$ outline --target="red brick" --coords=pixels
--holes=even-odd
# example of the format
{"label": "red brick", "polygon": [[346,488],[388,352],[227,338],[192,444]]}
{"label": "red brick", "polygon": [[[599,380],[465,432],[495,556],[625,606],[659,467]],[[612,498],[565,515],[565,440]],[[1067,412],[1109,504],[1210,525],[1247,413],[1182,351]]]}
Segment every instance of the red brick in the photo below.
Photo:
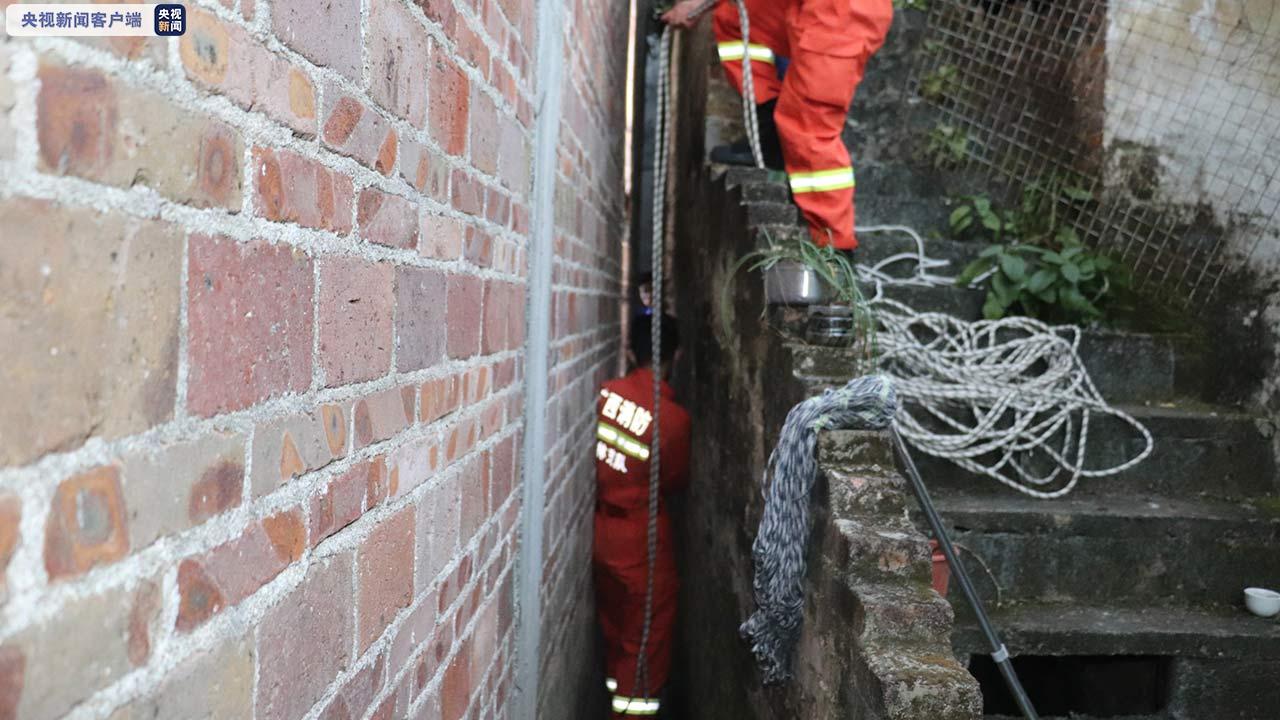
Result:
{"label": "red brick", "polygon": [[513,119],[505,119],[502,123],[501,135],[499,141],[500,150],[499,157],[499,175],[503,185],[518,195],[526,194],[529,190],[528,175],[529,155],[527,138],[524,129]]}
{"label": "red brick", "polygon": [[60,483],[51,504],[45,530],[44,562],[51,581],[85,573],[96,566],[112,563],[124,557],[129,551],[128,530],[118,470],[115,466],[103,466],[66,479]]}
{"label": "red brick", "polygon": [[391,438],[414,422],[416,410],[416,392],[412,385],[380,392],[359,400],[355,403],[353,411],[355,448],[361,448]]}
{"label": "red brick", "polygon": [[448,414],[457,408],[459,404],[459,400],[453,377],[442,377],[424,382],[420,391],[421,405],[420,420],[425,423],[430,423]]}
{"label": "red brick", "polygon": [[351,603],[352,555],[346,554],[313,559],[301,584],[267,612],[257,631],[258,678],[256,692],[256,717],[260,720],[294,720],[304,715],[324,693],[334,678],[348,664],[353,638],[353,625]]}
{"label": "red brick", "polygon": [[423,219],[418,251],[424,256],[444,260],[454,260],[460,257],[463,249],[464,228],[461,222],[455,218],[427,212]]}
{"label": "red brick", "polygon": [[470,103],[470,143],[472,164],[486,174],[493,175],[497,173],[499,152],[501,146],[498,108],[485,92],[477,86],[472,88]]}
{"label": "red brick", "polygon": [[179,631],[186,632],[198,627],[226,607],[234,606],[273,579],[290,564],[300,558],[306,542],[306,532],[300,510],[290,510],[255,522],[239,537],[215,548],[202,556],[185,559],[178,568],[179,609],[175,626]]}
{"label": "red brick", "polygon": [[244,408],[274,395],[307,389],[311,383],[313,274],[311,260],[302,252],[285,245],[270,245],[264,242],[237,243],[229,239],[195,235],[190,239],[189,304],[188,308],[190,372],[188,382],[188,406],[194,413],[206,416]]}
{"label": "red brick", "polygon": [[463,170],[457,169],[452,172],[451,179],[451,203],[454,208],[466,214],[479,217],[483,212],[484,185],[475,177]]}
{"label": "red brick", "polygon": [[[395,676],[406,667],[411,656],[428,643],[434,632],[436,618],[437,600],[430,596],[423,599],[399,627],[390,645],[388,665],[390,675]],[[423,527],[419,538],[426,534],[427,528]],[[419,508],[418,524],[421,524],[421,508]]]}
{"label": "red brick", "polygon": [[131,544],[136,549],[144,548],[158,539],[198,525],[239,505],[244,486],[245,437],[230,433],[214,431],[191,441],[167,445],[158,450],[142,450],[126,454],[120,464]]}
{"label": "red brick", "polygon": [[[420,531],[416,574],[419,589],[429,587],[447,565],[454,560],[458,548],[460,528],[459,520],[460,502],[458,477],[456,473],[449,473],[437,485],[429,490],[427,501],[419,506],[418,526]],[[429,533],[429,537],[422,536]]]}
{"label": "red brick", "polygon": [[65,599],[55,613],[8,636],[0,648],[0,713],[7,718],[61,718],[97,691],[117,681],[137,667],[136,661],[150,656],[151,635],[159,606],[157,596],[158,578],[147,577],[128,585],[114,584],[106,588],[78,594]]}
{"label": "red brick", "polygon": [[281,57],[270,52],[240,27],[221,22],[212,14],[193,8],[189,13],[187,32],[182,37],[179,45],[182,62],[188,76],[200,84],[223,94],[244,109],[261,111],[274,120],[284,123],[302,135],[311,136],[316,132],[316,93],[314,85],[308,74]]}
{"label": "red brick", "polygon": [[512,294],[508,290],[512,283],[491,280],[485,281],[484,292],[484,342],[480,349],[487,355],[491,352],[501,352],[509,347],[507,340],[507,315],[512,308],[507,306]]}
{"label": "red brick", "polygon": [[371,263],[355,258],[334,257],[321,260],[319,264],[318,319],[319,344],[318,348],[320,365],[324,372],[325,385],[330,387],[382,377],[390,370],[393,342],[394,269],[387,263]]}
{"label": "red brick", "polygon": [[319,720],[360,720],[384,686],[386,671],[385,655],[381,654],[346,681],[330,703],[319,715]]}
{"label": "red brick", "polygon": [[397,270],[396,285],[396,304],[398,309],[396,321],[396,333],[398,341],[397,370],[402,372],[427,368],[445,359],[446,341],[446,328],[447,280],[445,274],[433,269],[400,266]]}
{"label": "red brick", "polygon": [[491,454],[491,507],[500,508],[506,500],[515,484],[517,476],[517,456],[516,444],[514,436],[510,436],[495,445]]}
{"label": "red brick", "polygon": [[[19,526],[21,518],[21,501],[16,495],[5,493],[0,495],[0,603],[3,603],[7,596],[6,578],[8,565],[20,542]],[[0,692],[1,698],[4,692]]]}
{"label": "red brick", "polygon": [[507,348],[517,348],[524,344],[525,328],[525,317],[526,299],[524,286],[519,284],[510,284],[507,289],[508,293],[507,308]]}
{"label": "red brick", "polygon": [[145,580],[139,584],[134,593],[133,603],[129,615],[126,640],[127,644],[126,649],[130,663],[136,667],[144,666],[151,656],[152,638],[162,605],[160,586],[155,582]]}
{"label": "red brick", "polygon": [[[37,127],[42,170],[73,175],[124,188],[146,185],[165,197],[199,206],[220,206],[234,211],[240,209],[242,141],[237,133],[219,121],[178,108],[169,97],[121,85],[95,70],[42,64],[38,72],[41,88],[37,101]],[[184,142],[169,142],[180,137]]]}
{"label": "red brick", "polygon": [[324,490],[312,498],[310,506],[310,543],[313,547],[358,519],[364,513],[370,480],[382,474],[382,460],[359,462],[342,474],[332,479]]}
{"label": "red brick", "polygon": [[366,166],[388,175],[393,170],[396,156],[397,133],[379,113],[356,98],[342,92],[337,85],[326,86],[324,118],[322,129],[323,142],[337,151],[354,159]]}
{"label": "red brick", "polygon": [[470,641],[468,640],[454,657],[444,675],[441,688],[442,720],[459,720],[467,711],[474,688],[471,676],[469,655]]}
{"label": "red brick", "polygon": [[469,120],[470,86],[468,79],[447,54],[443,47],[434,44],[432,51],[432,60],[428,67],[430,88],[429,126],[434,138],[444,151],[450,155],[461,156],[466,149]]}
{"label": "red brick", "polygon": [[0,465],[23,465],[48,452],[74,450],[90,437],[111,439],[139,432],[173,417],[177,378],[182,237],[177,229],[167,224],[22,198],[0,200],[0,295],[0,347],[4,347],[4,376],[23,380],[6,384],[4,401],[0,403]]}
{"label": "red brick", "polygon": [[0,717],[10,719],[18,717],[19,705],[25,685],[26,657],[20,648],[12,645],[2,645],[0,649]]}
{"label": "red brick", "polygon": [[390,454],[387,461],[391,480],[390,485],[390,497],[404,496],[433,477],[439,465],[438,442],[434,436],[428,436],[403,445]]}
{"label": "red brick", "polygon": [[350,79],[360,81],[362,69],[361,42],[361,4],[359,0],[332,0],[319,4],[305,0],[278,0],[272,4],[271,13],[274,34],[287,45],[318,65],[329,67]]}
{"label": "red brick", "polygon": [[476,276],[463,274],[451,274],[448,279],[448,304],[447,321],[448,353],[451,358],[468,357],[479,352],[481,330],[483,281]]}
{"label": "red brick", "polygon": [[418,142],[406,140],[400,144],[400,158],[399,173],[403,178],[426,196],[439,202],[446,203],[449,199],[449,188],[450,166],[445,156]]}
{"label": "red brick", "polygon": [[449,35],[455,26],[456,11],[453,6],[452,0],[415,0],[416,4],[422,9],[427,18],[441,24]]}
{"label": "red brick", "polygon": [[347,438],[347,421],[341,406],[327,405],[312,411],[259,423],[255,427],[252,452],[252,491],[256,497],[272,491],[296,477],[325,466],[345,453]]}
{"label": "red brick", "polygon": [[255,208],[264,218],[275,221],[294,222],[302,226],[345,234],[350,232],[354,191],[351,178],[325,167],[317,162],[287,150],[276,150],[254,147]]}
{"label": "red brick", "polygon": [[461,492],[461,519],[460,539],[463,544],[468,543],[488,518],[488,498],[490,481],[488,457],[483,455],[478,458],[472,458],[464,465],[459,475]]}
{"label": "red brick", "polygon": [[250,718],[253,713],[254,660],[251,630],[248,636],[234,637],[220,642],[208,650],[198,650],[165,675],[162,685],[113,712],[109,720],[156,720],[162,718]]}
{"label": "red brick", "polygon": [[368,241],[392,247],[411,249],[417,247],[419,223],[417,204],[399,196],[370,187],[363,190],[359,198],[357,222],[361,236]]}
{"label": "red brick", "polygon": [[493,187],[486,188],[485,215],[489,221],[501,227],[506,227],[510,220],[511,208],[511,201],[509,196]]}
{"label": "red brick", "polygon": [[359,638],[361,652],[380,636],[399,611],[411,603],[414,587],[414,517],[412,508],[406,508],[377,526],[360,548],[358,557],[359,575],[358,605],[359,611]]}
{"label": "red brick", "polygon": [[391,479],[387,470],[384,457],[379,457],[374,460],[367,479],[366,498],[366,507],[370,509],[379,504],[389,496]]}
{"label": "red brick", "polygon": [[473,264],[483,268],[491,267],[492,262],[494,241],[492,236],[480,228],[470,225],[467,229],[464,250],[464,257]]}
{"label": "red brick", "polygon": [[368,22],[368,53],[370,68],[369,93],[376,102],[391,113],[420,128],[425,124],[427,112],[427,84],[423,77],[429,58],[428,37],[418,19],[396,0],[371,0]]}
{"label": "red brick", "polygon": [[458,46],[460,55],[471,65],[477,69],[483,74],[488,70],[490,56],[488,48],[482,38],[470,28],[469,23],[463,22],[456,25],[455,41]]}

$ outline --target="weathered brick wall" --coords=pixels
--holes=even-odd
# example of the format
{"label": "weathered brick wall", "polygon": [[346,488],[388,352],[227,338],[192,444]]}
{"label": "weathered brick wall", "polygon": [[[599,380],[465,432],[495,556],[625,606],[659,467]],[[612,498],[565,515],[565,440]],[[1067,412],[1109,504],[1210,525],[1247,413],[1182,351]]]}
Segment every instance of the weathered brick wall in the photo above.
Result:
{"label": "weathered brick wall", "polygon": [[[524,342],[537,72],[535,4],[516,0],[207,0],[193,3],[189,33],[180,39],[0,39],[0,424],[0,718],[502,718],[512,702],[521,480]],[[617,362],[623,62],[626,4],[583,0],[569,11],[558,183],[551,423],[546,515],[544,656],[562,662],[563,693],[578,690],[590,659],[588,559],[591,476],[587,447],[594,383]]]}
{"label": "weathered brick wall", "polygon": [[548,429],[543,547],[542,619],[539,718],[597,717],[599,709],[590,702],[603,694],[602,665],[595,658],[595,622],[590,569],[595,490],[595,413],[584,413],[582,408],[594,408],[599,384],[618,373],[617,338],[620,330],[621,242],[626,223],[621,179],[623,168],[628,3],[570,0],[565,3],[562,116],[555,195],[556,244],[552,280],[551,355],[546,420]]}

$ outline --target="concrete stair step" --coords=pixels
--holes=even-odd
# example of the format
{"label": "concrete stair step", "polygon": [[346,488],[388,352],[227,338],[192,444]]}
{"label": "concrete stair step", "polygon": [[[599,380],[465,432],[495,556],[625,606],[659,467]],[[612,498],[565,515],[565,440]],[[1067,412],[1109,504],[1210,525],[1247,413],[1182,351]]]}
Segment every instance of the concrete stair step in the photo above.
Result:
{"label": "concrete stair step", "polygon": [[[1118,403],[1169,402],[1189,395],[1197,390],[1189,373],[1180,373],[1179,353],[1183,338],[1175,335],[1126,333],[1099,329],[1086,329],[1081,335],[1080,356],[1097,388],[1108,401]],[[790,346],[798,373],[805,380],[833,383],[848,379],[859,355],[856,350],[797,344]],[[801,320],[788,330],[798,337],[803,337],[805,323]],[[1132,362],[1135,357],[1144,358],[1142,363]]]}
{"label": "concrete stair step", "polygon": [[[1148,406],[1119,406],[1147,427],[1156,441],[1152,454],[1143,462],[1119,474],[1102,478],[1083,478],[1071,496],[1146,494],[1174,497],[1248,498],[1276,493],[1276,469],[1269,438],[1263,431],[1256,417],[1234,411],[1204,407]],[[1091,468],[1114,467],[1136,455],[1144,445],[1140,436],[1119,419],[1096,416],[1091,420],[1085,466]],[[914,457],[927,484],[940,490],[950,489],[970,493],[1008,496],[1016,493],[997,481],[966,472],[949,461],[917,452]]]}
{"label": "concrete stair step", "polygon": [[[1139,609],[1061,604],[1030,604],[1002,608],[991,612],[991,618],[1006,645],[1014,655],[1133,655],[1274,661],[1280,659],[1280,621],[1256,618],[1242,610],[1219,611],[1169,608],[1147,608]],[[952,643],[959,654],[981,654],[989,651],[976,625],[963,615],[968,610],[960,605]]]}
{"label": "concrete stair step", "polygon": [[[1021,496],[981,496],[940,492],[933,497],[955,540],[966,548],[960,556],[979,590],[991,604],[996,601],[995,582],[1004,601],[1107,603],[1122,605],[1239,605],[1242,587],[1265,585],[1280,577],[1280,510],[1247,503],[1149,496],[1067,497],[1050,501]],[[958,593],[951,598],[953,603],[963,603]],[[925,526],[917,511],[917,527]]]}

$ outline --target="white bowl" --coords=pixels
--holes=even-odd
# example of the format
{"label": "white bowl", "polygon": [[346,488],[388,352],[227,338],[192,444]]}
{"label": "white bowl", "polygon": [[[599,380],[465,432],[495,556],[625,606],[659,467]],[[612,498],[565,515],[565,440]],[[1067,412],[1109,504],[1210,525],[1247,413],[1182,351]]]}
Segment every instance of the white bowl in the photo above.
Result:
{"label": "white bowl", "polygon": [[1267,589],[1254,587],[1244,589],[1246,607],[1255,615],[1266,618],[1280,614],[1280,592]]}

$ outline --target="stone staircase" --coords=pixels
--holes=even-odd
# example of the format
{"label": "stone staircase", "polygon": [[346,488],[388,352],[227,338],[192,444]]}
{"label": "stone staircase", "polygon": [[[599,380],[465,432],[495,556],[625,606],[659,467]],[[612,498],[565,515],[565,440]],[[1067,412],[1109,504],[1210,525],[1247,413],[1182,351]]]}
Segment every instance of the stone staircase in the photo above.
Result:
{"label": "stone staircase", "polygon": [[[1082,336],[1081,356],[1103,395],[1142,421],[1155,435],[1155,452],[1143,463],[1113,478],[1085,479],[1075,492],[1058,500],[1035,500],[935,458],[917,459],[966,564],[1045,717],[1118,717],[1178,720],[1262,720],[1280,715],[1280,623],[1256,618],[1243,611],[1241,589],[1249,585],[1280,585],[1280,502],[1270,423],[1232,406],[1219,406],[1203,388],[1204,346],[1187,336],[1087,329]],[[775,237],[804,231],[779,176],[755,169],[725,168],[722,182],[740,192],[748,224]],[[981,680],[988,716],[1016,715],[962,598],[956,591],[949,597],[959,617],[953,644],[958,657],[971,657],[970,670]],[[788,346],[794,370],[812,392],[847,381],[854,358],[846,351],[795,344]],[[981,293],[961,288],[900,288],[891,295],[921,311],[941,311],[972,320],[980,317]],[[1105,419],[1090,426],[1089,466],[1116,464],[1141,448],[1141,438],[1118,421]],[[859,214],[901,211],[924,202],[918,198],[893,200],[869,191],[860,173]],[[930,239],[927,254],[952,261],[957,270],[979,253],[981,245]],[[857,261],[870,263],[911,247],[908,240],[864,237]],[[801,322],[793,312],[791,332],[798,333]]]}
{"label": "stone staircase", "polygon": [[[1280,500],[1273,425],[1221,396],[1214,388],[1245,385],[1219,382],[1224,367],[1238,367],[1201,335],[1090,329],[1081,335],[1081,356],[1103,396],[1141,420],[1155,436],[1155,451],[1146,461],[1118,476],[1083,481],[1072,494],[1057,500],[1036,500],[918,453],[916,459],[972,577],[1043,717],[1079,720],[1268,720],[1280,714],[1280,622],[1254,618],[1241,607],[1243,586],[1280,586]],[[702,165],[708,147],[740,135],[738,98],[724,84],[706,40],[692,42],[681,97],[681,152],[676,274],[689,267],[700,287],[685,293],[681,306],[698,329],[710,331],[718,315],[707,298],[717,295],[732,259],[768,236],[776,238],[805,232],[781,172]],[[926,236],[928,256],[949,260],[955,273],[976,256],[982,246],[947,239],[947,196],[982,189],[983,179],[947,177],[916,164],[909,142],[917,117],[903,112],[907,70],[923,33],[920,14],[900,12],[885,48],[871,61],[844,136],[855,152],[858,225],[908,224]],[[803,312],[774,311],[759,328],[749,320],[760,312],[758,279],[739,276],[732,338],[718,338],[720,353],[694,360],[692,387],[728,376],[733,382],[701,393],[719,411],[749,413],[762,446],[734,445],[718,451],[715,462],[731,474],[744,454],[754,472],[760,468],[787,407],[802,397],[848,380],[854,359],[848,352],[780,340],[802,335]],[[859,487],[858,435],[831,433],[820,444],[830,512],[820,517],[841,539],[836,553],[828,541],[810,553],[835,562],[852,559],[849,587],[893,577],[915,584],[924,570],[918,533],[860,520],[859,510],[875,503],[875,491],[857,499],[840,488]],[[1018,717],[955,584],[949,599],[957,614],[951,648],[980,683],[987,718]],[[940,311],[971,320],[980,317],[983,293],[959,288],[892,287],[889,296],[921,311]],[[1088,465],[1113,465],[1137,453],[1142,439],[1114,420],[1091,425]],[[915,247],[909,238],[864,236],[857,260],[866,264]],[[714,500],[727,515],[743,518],[738,545],[747,543],[754,509],[735,510],[733,496]],[[799,717],[781,706],[773,714],[734,710],[723,717]],[[855,606],[839,612],[857,631],[863,622]],[[809,601],[809,611],[833,598],[824,595]],[[891,502],[911,506],[899,488]],[[849,678],[831,668],[833,685]],[[854,710],[849,717],[878,717]],[[754,387],[763,397],[745,396]]]}

